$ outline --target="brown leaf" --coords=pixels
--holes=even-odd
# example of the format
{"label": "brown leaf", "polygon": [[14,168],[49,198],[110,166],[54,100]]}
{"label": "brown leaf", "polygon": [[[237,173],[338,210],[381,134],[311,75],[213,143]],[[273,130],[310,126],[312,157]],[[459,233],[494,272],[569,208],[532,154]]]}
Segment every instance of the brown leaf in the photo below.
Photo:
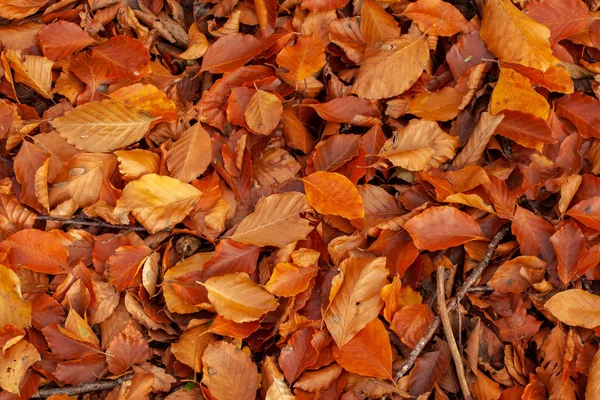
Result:
{"label": "brown leaf", "polygon": [[244,115],[246,122],[252,131],[264,135],[269,135],[278,126],[283,114],[283,106],[279,97],[271,93],[261,90],[257,90],[251,97],[245,112]]}
{"label": "brown leaf", "polygon": [[450,349],[445,341],[439,342],[439,349],[420,356],[415,363],[415,366],[409,376],[409,380],[408,384],[410,394],[414,396],[429,392],[433,389],[434,385],[439,381],[450,363],[451,359]]}

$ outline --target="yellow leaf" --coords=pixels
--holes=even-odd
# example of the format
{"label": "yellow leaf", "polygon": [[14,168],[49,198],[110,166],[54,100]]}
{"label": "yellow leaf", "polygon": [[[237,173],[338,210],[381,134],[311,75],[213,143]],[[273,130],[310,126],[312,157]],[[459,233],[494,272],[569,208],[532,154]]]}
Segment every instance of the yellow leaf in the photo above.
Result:
{"label": "yellow leaf", "polygon": [[160,158],[157,154],[147,150],[137,149],[131,150],[119,150],[114,152],[118,159],[119,165],[119,172],[123,175],[123,179],[128,181],[137,179],[144,175],[159,172],[159,168]]}
{"label": "yellow leaf", "polygon": [[184,132],[180,138],[172,145],[167,154],[166,161],[168,167],[173,177],[185,182],[190,182],[203,173],[208,167],[212,160],[212,145],[210,136],[200,123],[197,123]]}
{"label": "yellow leaf", "polygon": [[435,121],[413,119],[409,123],[403,130],[396,133],[394,137],[388,139],[380,151],[379,156],[385,157],[395,165],[413,171],[420,171],[438,167],[446,161],[454,157],[458,143],[458,139],[444,132]]}
{"label": "yellow leaf", "polygon": [[23,55],[21,50],[7,49],[5,53],[11,67],[14,71],[14,81],[22,83],[30,87],[39,94],[48,99],[52,99],[52,71],[53,61],[41,56],[27,55]]}
{"label": "yellow leaf", "polygon": [[53,127],[58,130],[61,136],[80,150],[90,152],[107,152],[127,146],[138,141],[144,137],[148,131],[153,120],[151,116],[145,111],[136,107],[130,107],[113,101],[103,100],[84,104],[67,113],[63,116],[55,119],[52,123]]}
{"label": "yellow leaf", "polygon": [[407,90],[417,81],[429,59],[429,50],[425,36],[404,35],[399,38],[386,40],[379,49],[369,50],[365,53],[360,63],[360,68],[351,92],[368,99],[379,99],[391,97],[401,94]]}
{"label": "yellow leaf", "polygon": [[205,35],[201,32],[199,30],[196,23],[193,23],[190,27],[188,34],[189,44],[187,50],[179,55],[180,58],[191,60],[201,58],[205,53],[209,46],[209,43]]}
{"label": "yellow leaf", "polygon": [[550,107],[544,96],[536,92],[527,78],[513,70],[508,68],[500,68],[500,77],[493,91],[490,103],[491,114],[495,115],[504,110],[515,110],[520,112],[533,114],[545,120],[547,120]]}
{"label": "yellow leaf", "polygon": [[124,214],[131,212],[135,219],[151,233],[155,233],[164,229],[173,227],[184,219],[193,208],[200,198],[201,192],[193,186],[170,177],[153,174],[147,174],[135,181],[129,182],[123,190],[121,198],[117,202],[114,212],[115,215]]}
{"label": "yellow leaf", "polygon": [[3,371],[0,375],[0,387],[9,392],[18,395],[19,393],[19,386],[27,370],[36,362],[40,359],[40,355],[35,347],[27,341],[22,339],[0,355],[0,371]]}
{"label": "yellow leaf", "polygon": [[71,199],[80,207],[86,207],[92,205],[98,200],[101,190],[106,188],[116,168],[116,158],[113,154],[91,153],[81,153],[75,155],[65,163],[63,167],[53,182],[49,190],[49,198],[51,209],[59,204]]}
{"label": "yellow leaf", "polygon": [[302,218],[299,213],[311,211],[304,194],[296,192],[289,192],[281,194],[275,194],[259,200],[254,211],[241,221],[231,239],[239,243],[250,244],[257,246],[271,246],[282,247],[295,241],[304,239],[313,229],[309,220]]}
{"label": "yellow leaf", "polygon": [[278,126],[283,114],[283,106],[280,99],[274,94],[261,90],[257,90],[252,96],[249,101],[244,115],[246,122],[251,130],[262,135],[268,135]]}
{"label": "yellow leaf", "polygon": [[259,285],[253,282],[247,274],[243,273],[237,273],[209,278],[204,284],[208,292],[208,296],[210,301],[216,309],[217,313],[223,317],[239,323],[253,321],[260,319],[264,314],[277,308],[278,304],[274,297]]}
{"label": "yellow leaf", "polygon": [[515,63],[540,70],[544,72],[557,61],[552,54],[549,41],[551,31],[546,26],[537,22],[522,12],[509,0],[488,0],[483,8],[483,16],[480,34],[488,49],[502,61]]}
{"label": "yellow leaf", "polygon": [[175,122],[177,119],[177,109],[175,103],[172,99],[168,98],[166,94],[155,86],[150,84],[136,83],[131,85],[120,88],[110,94],[110,98],[126,106],[136,107],[145,111],[154,118],[153,124],[160,122]]}
{"label": "yellow leaf", "polygon": [[341,348],[353,338],[360,331],[376,318],[383,304],[380,292],[387,282],[388,271],[385,266],[386,262],[385,256],[375,258],[348,258],[339,265],[341,273],[333,278],[330,297],[331,302],[324,316],[324,320],[337,346]]}
{"label": "yellow leaf", "polygon": [[21,291],[21,283],[18,276],[10,269],[0,264],[0,327],[12,323],[18,328],[25,328],[31,326],[31,319],[32,305],[23,299]]}

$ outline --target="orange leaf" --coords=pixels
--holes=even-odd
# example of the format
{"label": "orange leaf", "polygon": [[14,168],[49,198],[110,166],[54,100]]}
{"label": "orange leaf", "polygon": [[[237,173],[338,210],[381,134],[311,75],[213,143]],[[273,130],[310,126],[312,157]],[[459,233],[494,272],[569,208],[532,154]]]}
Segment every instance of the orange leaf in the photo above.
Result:
{"label": "orange leaf", "polygon": [[309,10],[313,12],[318,12],[334,10],[343,7],[347,4],[349,0],[302,0],[302,7]]}
{"label": "orange leaf", "polygon": [[558,142],[556,135],[552,129],[548,125],[546,121],[532,114],[527,114],[519,111],[505,110],[500,114],[504,116],[496,129],[495,133],[508,138],[525,147],[537,149],[541,148],[545,144],[552,144]]}
{"label": "orange leaf", "polygon": [[520,251],[522,255],[529,255],[538,257],[549,263],[555,256],[553,248],[549,241],[550,237],[554,234],[554,227],[542,217],[535,214],[521,207],[518,206],[514,216],[514,221],[511,227],[513,233],[516,237],[520,247]]}
{"label": "orange leaf", "polygon": [[117,375],[124,373],[132,366],[146,361],[151,355],[149,347],[147,342],[141,333],[130,322],[119,334],[113,337],[107,348],[107,358],[108,368],[111,373]]}
{"label": "orange leaf", "polygon": [[106,270],[110,283],[114,286],[116,290],[120,292],[133,285],[136,277],[146,259],[152,252],[150,248],[144,245],[137,246],[127,246],[119,247],[112,256],[110,256],[106,262]]}
{"label": "orange leaf", "polygon": [[453,207],[446,206],[428,208],[420,214],[410,219],[404,226],[413,239],[417,248],[430,251],[441,250],[456,246],[475,240],[486,239],[476,221],[469,215]]}
{"label": "orange leaf", "polygon": [[400,131],[395,132],[394,138],[389,138],[379,152],[379,156],[384,157],[391,161],[395,166],[399,166],[412,171],[417,171],[426,170],[439,167],[444,162],[454,157],[458,143],[458,139],[448,134],[441,129],[436,122],[427,120],[413,119],[409,123],[405,128]]}
{"label": "orange leaf", "polygon": [[171,350],[176,359],[180,362],[192,368],[195,372],[199,372],[202,366],[202,358],[206,349],[210,343],[214,342],[215,340],[214,336],[208,332],[208,325],[199,320],[192,320],[184,332],[179,337],[176,343],[171,344]]}
{"label": "orange leaf", "polygon": [[580,135],[586,138],[591,137],[600,138],[600,114],[600,102],[592,97],[579,92],[562,97],[556,101],[556,114],[560,117],[568,119],[577,129]]}
{"label": "orange leaf", "polygon": [[504,110],[513,110],[533,114],[545,120],[548,118],[549,109],[549,105],[545,98],[534,90],[527,78],[512,69],[501,67],[499,79],[493,91],[490,103],[491,114],[495,115]]}
{"label": "orange leaf", "polygon": [[340,174],[318,171],[304,178],[303,181],[308,203],[319,213],[327,215],[338,215],[348,219],[364,218],[364,208],[360,194],[355,186],[344,176]]}
{"label": "orange leaf", "polygon": [[392,330],[396,333],[405,344],[412,348],[416,345],[423,335],[429,325],[435,317],[433,313],[427,304],[406,305],[395,313],[390,326]]}
{"label": "orange leaf", "polygon": [[[202,382],[209,390],[212,397],[222,400],[254,400],[256,397],[256,391],[259,385],[259,378],[256,365],[252,361],[248,355],[233,345],[223,341],[210,344],[206,349],[202,358],[203,368],[203,375]],[[235,371],[235,379],[232,379],[232,371]]]}
{"label": "orange leaf", "polygon": [[172,145],[167,154],[166,163],[173,177],[188,183],[205,172],[212,160],[212,145],[210,136],[199,122],[186,130],[176,142]]}
{"label": "orange leaf", "polygon": [[344,369],[350,372],[365,376],[372,376],[392,380],[392,351],[389,336],[382,322],[377,317],[364,328],[350,341],[340,349],[335,348],[332,352],[337,363],[341,365]]}
{"label": "orange leaf", "polygon": [[464,94],[454,88],[444,87],[440,91],[434,92],[426,92],[418,94],[409,101],[405,112],[418,116],[418,117],[435,121],[447,121],[455,118],[458,114]]}
{"label": "orange leaf", "polygon": [[282,49],[276,57],[276,61],[280,68],[282,75],[291,85],[295,85],[311,76],[321,70],[325,64],[325,48],[321,40],[314,35],[299,37],[294,46],[287,46]]}
{"label": "orange leaf", "polygon": [[126,36],[114,36],[99,46],[93,47],[92,56],[105,62],[109,65],[108,79],[128,79],[134,81],[140,80],[151,73],[150,60],[150,56],[148,51],[141,40],[134,39]]}
{"label": "orange leaf", "polygon": [[17,232],[8,237],[3,243],[6,249],[9,250],[10,261],[12,265],[17,266],[39,272],[51,274],[63,274],[67,273],[66,268],[68,264],[69,255],[66,248],[58,237],[51,233],[33,229],[26,229]]}
{"label": "orange leaf", "polygon": [[325,323],[338,347],[343,347],[377,316],[383,304],[380,294],[382,288],[387,282],[388,271],[385,267],[385,257],[377,258],[348,258],[339,265],[341,273],[333,278],[330,296],[330,305],[324,316]]}
{"label": "orange leaf", "polygon": [[359,126],[372,126],[378,123],[381,116],[379,111],[373,103],[367,100],[352,96],[348,96],[338,98],[322,104],[304,104],[304,106],[313,108],[321,118],[329,122],[346,123]]}
{"label": "orange leaf", "polygon": [[556,62],[550,47],[550,30],[545,26],[537,22],[522,12],[509,0],[490,0],[483,6],[483,15],[480,34],[488,49],[502,61],[517,63],[529,67],[545,71]]}
{"label": "orange leaf", "polygon": [[277,18],[277,10],[279,3],[275,0],[254,0],[254,3],[256,10],[257,17],[264,37],[269,37],[274,31],[276,26]]}
{"label": "orange leaf", "polygon": [[578,264],[587,251],[586,240],[578,225],[573,220],[569,220],[568,222],[549,238],[555,251],[558,263],[558,274],[561,281],[566,287],[577,275],[578,269]]}
{"label": "orange leaf", "polygon": [[311,279],[317,275],[318,271],[318,267],[316,266],[300,267],[291,263],[283,262],[277,264],[268,282],[266,283],[265,288],[271,293],[277,296],[284,297],[292,297],[306,290],[309,286]]}
{"label": "orange leaf", "polygon": [[527,280],[523,270],[534,270],[542,275],[545,273],[546,263],[538,258],[531,256],[520,256],[506,262],[499,267],[487,284],[499,292],[508,293],[523,293],[530,287],[531,283]]}
{"label": "orange leaf", "polygon": [[566,214],[576,219],[580,222],[586,226],[596,230],[600,230],[600,196],[597,196],[581,201],[571,208]]}
{"label": "orange leaf", "polygon": [[315,371],[306,372],[298,379],[293,387],[314,393],[319,393],[331,387],[333,383],[337,380],[343,369],[337,364],[333,363],[322,369]]}
{"label": "orange leaf", "polygon": [[202,62],[201,71],[208,71],[214,74],[234,71],[245,64],[257,55],[275,43],[268,40],[262,40],[251,35],[246,35],[239,33],[234,33],[219,38],[214,43],[210,45],[203,58]]}
{"label": "orange leaf", "polygon": [[92,38],[76,24],[68,21],[60,20],[51,24],[45,26],[38,34],[41,47],[44,55],[51,60],[56,60],[67,57],[86,47],[94,42]]}
{"label": "orange leaf", "polygon": [[550,42],[553,45],[566,38],[582,31],[589,26],[591,17],[589,10],[584,3],[578,0],[535,0],[528,3],[526,9],[527,15],[538,22],[547,26],[551,32]]}
{"label": "orange leaf", "polygon": [[175,122],[177,119],[177,109],[173,100],[169,99],[165,93],[153,85],[140,83],[137,83],[132,85],[126,86],[116,90],[109,95],[110,98],[119,102],[127,106],[132,106],[137,107],[145,111],[154,118],[153,125],[159,122]]}
{"label": "orange leaf", "polygon": [[10,20],[15,19],[21,19],[31,15],[35,13],[42,7],[47,3],[47,0],[31,0],[17,1],[17,2],[10,0],[0,0],[0,17],[5,18]]}
{"label": "orange leaf", "polygon": [[239,323],[229,320],[219,315],[218,314],[209,327],[208,331],[215,334],[223,336],[227,336],[240,339],[245,339],[260,328],[260,322],[258,321]]}
{"label": "orange leaf", "polygon": [[461,31],[466,31],[468,28],[468,22],[458,10],[452,4],[439,0],[419,0],[414,3],[410,3],[404,12],[403,15],[415,21],[421,31],[432,35],[443,36],[451,36]]}

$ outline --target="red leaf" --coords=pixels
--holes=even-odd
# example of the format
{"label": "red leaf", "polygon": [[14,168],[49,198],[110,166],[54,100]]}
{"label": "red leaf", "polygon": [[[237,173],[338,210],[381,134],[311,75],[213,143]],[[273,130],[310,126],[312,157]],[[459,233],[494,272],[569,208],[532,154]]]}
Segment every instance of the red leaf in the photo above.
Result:
{"label": "red leaf", "polygon": [[570,220],[549,239],[555,251],[558,263],[558,274],[560,279],[563,284],[568,285],[577,276],[579,260],[584,256],[587,250],[585,237],[576,223]]}

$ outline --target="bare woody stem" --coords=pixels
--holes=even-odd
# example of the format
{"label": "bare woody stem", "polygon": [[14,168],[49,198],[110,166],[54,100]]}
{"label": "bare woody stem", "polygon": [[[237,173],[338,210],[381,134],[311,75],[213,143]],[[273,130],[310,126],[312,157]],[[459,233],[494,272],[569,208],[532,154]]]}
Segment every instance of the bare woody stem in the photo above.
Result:
{"label": "bare woody stem", "polygon": [[70,225],[93,226],[114,229],[134,231],[146,231],[146,229],[142,227],[138,226],[125,225],[119,224],[111,224],[91,219],[69,218],[69,219],[51,216],[40,215],[36,217],[38,220],[59,222],[65,225]]}
{"label": "bare woody stem", "polygon": [[446,305],[444,281],[445,270],[443,266],[439,265],[437,268],[437,295],[438,311],[446,338],[449,345],[452,356],[455,366],[460,386],[465,400],[470,400],[472,399],[465,375],[464,367],[462,363],[462,358],[455,339],[452,328]]}
{"label": "bare woody stem", "polygon": [[108,380],[92,383],[88,383],[75,386],[66,386],[61,388],[41,389],[31,398],[46,398],[54,395],[58,395],[62,394],[70,396],[75,395],[114,388],[127,381],[133,378],[134,374],[130,373],[116,380]]}
{"label": "bare woody stem", "polygon": [[[448,311],[454,310],[465,295],[470,287],[478,280],[484,270],[488,266],[494,252],[503,238],[509,230],[510,226],[508,223],[500,229],[488,245],[484,256],[477,266],[471,273],[459,290],[456,293],[455,297],[451,300],[447,306]],[[396,382],[400,379],[411,369],[419,355],[427,344],[432,339],[440,324],[441,320],[438,314],[434,319],[420,340],[411,352],[406,360],[395,376]]]}

